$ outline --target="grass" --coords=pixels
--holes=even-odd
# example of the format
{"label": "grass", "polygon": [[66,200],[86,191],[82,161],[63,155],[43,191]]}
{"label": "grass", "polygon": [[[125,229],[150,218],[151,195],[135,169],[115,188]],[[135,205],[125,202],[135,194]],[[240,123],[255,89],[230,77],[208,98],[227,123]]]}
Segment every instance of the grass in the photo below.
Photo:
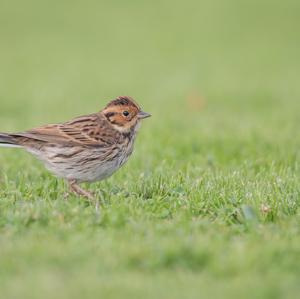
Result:
{"label": "grass", "polygon": [[2,1],[0,12],[1,27],[0,70],[0,131],[17,131],[47,123],[56,122],[101,109],[110,99],[123,94],[132,95],[153,117],[145,122],[139,134],[134,154],[127,164],[109,180],[85,186],[99,194],[102,189],[104,199],[100,215],[82,199],[73,197],[67,202],[63,197],[66,187],[62,181],[53,177],[31,156],[17,149],[0,148],[0,298],[113,298],[298,298],[300,269],[300,138],[299,34],[298,1],[191,1],[140,1],[82,2],[43,2],[30,0],[25,2]]}

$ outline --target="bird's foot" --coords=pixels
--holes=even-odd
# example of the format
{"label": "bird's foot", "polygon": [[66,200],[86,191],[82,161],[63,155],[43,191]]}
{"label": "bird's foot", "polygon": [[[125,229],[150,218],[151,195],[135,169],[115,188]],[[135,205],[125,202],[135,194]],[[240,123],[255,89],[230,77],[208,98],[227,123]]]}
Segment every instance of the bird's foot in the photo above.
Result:
{"label": "bird's foot", "polygon": [[71,192],[75,193],[75,194],[85,198],[86,199],[90,202],[92,202],[96,201],[95,195],[93,193],[82,188],[73,180],[74,181],[69,181],[69,184]]}

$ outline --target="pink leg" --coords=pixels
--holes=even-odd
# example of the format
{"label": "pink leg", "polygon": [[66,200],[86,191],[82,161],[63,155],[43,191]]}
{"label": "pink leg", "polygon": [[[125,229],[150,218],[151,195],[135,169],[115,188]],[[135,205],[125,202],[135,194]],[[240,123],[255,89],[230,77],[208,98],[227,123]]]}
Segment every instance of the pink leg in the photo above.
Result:
{"label": "pink leg", "polygon": [[95,200],[94,195],[90,192],[81,188],[77,183],[76,180],[71,180],[67,182],[69,182],[70,190],[74,193],[87,199],[90,201],[94,201]]}

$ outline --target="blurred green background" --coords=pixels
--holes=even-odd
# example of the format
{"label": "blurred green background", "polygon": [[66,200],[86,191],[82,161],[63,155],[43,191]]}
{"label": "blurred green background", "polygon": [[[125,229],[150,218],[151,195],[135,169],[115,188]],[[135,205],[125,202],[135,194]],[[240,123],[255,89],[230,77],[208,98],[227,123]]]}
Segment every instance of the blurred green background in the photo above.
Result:
{"label": "blurred green background", "polygon": [[152,1],[0,1],[0,131],[19,131],[44,124],[65,121],[75,116],[100,110],[110,100],[119,95],[131,95],[154,117],[145,122],[139,134],[134,155],[123,169],[107,181],[89,186],[94,191],[102,189],[105,195],[102,214],[97,216],[93,207],[85,205],[84,200],[73,198],[66,202],[63,198],[65,185],[47,173],[41,165],[22,151],[8,149],[0,149],[0,298],[15,298],[94,298],[98,295],[107,298],[238,298],[297,298],[300,291],[299,183],[300,75],[299,0],[259,0]]}

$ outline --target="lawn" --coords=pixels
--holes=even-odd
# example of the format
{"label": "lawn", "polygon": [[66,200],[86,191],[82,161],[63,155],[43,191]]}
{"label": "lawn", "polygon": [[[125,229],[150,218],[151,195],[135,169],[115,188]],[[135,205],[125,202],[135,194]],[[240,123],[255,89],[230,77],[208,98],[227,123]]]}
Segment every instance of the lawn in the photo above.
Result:
{"label": "lawn", "polygon": [[83,199],[73,196],[65,200],[66,184],[47,172],[40,163],[20,149],[0,148],[0,298],[11,299],[62,298],[171,298],[299,298],[300,285],[300,74],[299,1],[188,0],[138,1],[1,1],[0,5],[0,131],[15,132],[44,124],[63,121],[82,114],[98,111],[110,100],[119,95],[132,95],[152,117],[144,122],[136,142],[134,154],[126,165],[108,180],[85,186],[103,197],[100,214]]}

